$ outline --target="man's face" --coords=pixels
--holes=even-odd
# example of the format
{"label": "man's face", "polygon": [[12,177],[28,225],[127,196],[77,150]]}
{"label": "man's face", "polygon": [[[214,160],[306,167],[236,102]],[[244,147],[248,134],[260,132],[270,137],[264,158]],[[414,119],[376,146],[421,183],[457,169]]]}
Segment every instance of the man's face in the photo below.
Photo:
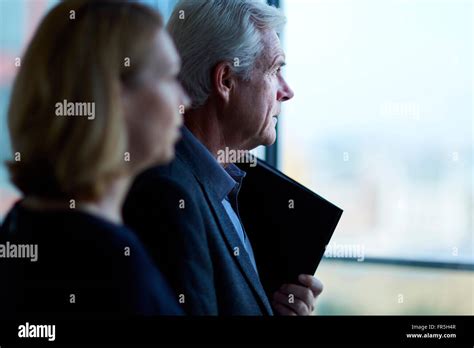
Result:
{"label": "man's face", "polygon": [[285,56],[280,45],[279,39],[275,31],[264,31],[262,35],[263,53],[257,60],[249,81],[238,78],[230,100],[229,112],[226,116],[226,140],[232,140],[233,145],[241,149],[252,149],[260,145],[272,145],[276,139],[276,129],[277,117],[281,111],[281,103],[293,98],[293,92],[286,82],[282,75],[281,68],[285,63]]}

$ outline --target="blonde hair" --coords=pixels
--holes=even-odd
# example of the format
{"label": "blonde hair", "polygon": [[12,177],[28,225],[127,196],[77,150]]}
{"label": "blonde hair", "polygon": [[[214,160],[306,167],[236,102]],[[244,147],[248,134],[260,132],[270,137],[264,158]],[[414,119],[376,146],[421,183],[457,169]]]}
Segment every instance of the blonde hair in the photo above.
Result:
{"label": "blonde hair", "polygon": [[[143,5],[126,1],[98,0],[67,0],[57,5],[43,20],[31,41],[21,62],[21,67],[14,83],[8,114],[8,122],[13,152],[21,158],[8,163],[12,181],[24,194],[50,198],[94,200],[102,196],[107,183],[110,179],[127,173],[128,169],[124,158],[128,142],[120,96],[121,84],[132,87],[136,83],[144,65],[156,31],[164,27],[160,14]],[[76,103],[94,103],[96,117],[92,120],[85,117],[58,117],[55,113],[55,105],[64,101]]]}

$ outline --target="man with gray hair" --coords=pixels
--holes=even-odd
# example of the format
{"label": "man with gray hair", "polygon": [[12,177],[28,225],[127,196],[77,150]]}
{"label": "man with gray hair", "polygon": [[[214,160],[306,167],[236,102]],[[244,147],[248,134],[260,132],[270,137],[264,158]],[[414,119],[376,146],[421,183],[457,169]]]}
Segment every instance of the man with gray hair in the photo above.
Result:
{"label": "man with gray hair", "polygon": [[168,23],[168,29],[182,58],[182,67],[179,79],[192,101],[191,107],[185,112],[185,124],[182,141],[177,146],[175,160],[168,166],[151,168],[138,177],[134,183],[124,207],[124,221],[137,232],[176,291],[178,299],[189,314],[224,315],[271,315],[275,312],[281,315],[307,315],[313,312],[315,300],[322,290],[322,285],[313,275],[300,275],[298,284],[282,284],[281,288],[268,298],[262,286],[250,241],[240,220],[237,202],[237,197],[245,173],[233,163],[219,163],[216,156],[221,150],[231,151],[251,150],[260,145],[271,145],[276,139],[275,127],[282,103],[293,97],[293,92],[282,76],[281,69],[285,64],[285,57],[277,35],[287,20],[278,9],[257,0],[185,0],[178,3]]}

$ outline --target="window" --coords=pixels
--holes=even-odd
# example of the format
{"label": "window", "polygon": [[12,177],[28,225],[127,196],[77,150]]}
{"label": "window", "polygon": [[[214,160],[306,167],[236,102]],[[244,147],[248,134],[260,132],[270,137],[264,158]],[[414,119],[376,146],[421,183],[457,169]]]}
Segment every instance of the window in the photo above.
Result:
{"label": "window", "polygon": [[[362,251],[365,261],[390,259],[409,260],[405,266],[384,263],[358,262],[354,251],[350,257],[353,262],[334,262],[328,257],[322,263],[317,273],[328,289],[322,297],[319,311],[323,314],[473,314],[473,308],[473,140],[473,67],[472,47],[473,2],[461,0],[288,0],[279,2],[289,20],[282,38],[287,57],[286,77],[296,96],[284,105],[279,124],[279,162],[284,172],[345,210],[331,242],[332,249]],[[440,269],[435,262],[447,265],[467,263],[467,270]],[[423,261],[428,268],[412,267],[413,261]]]}
{"label": "window", "polygon": [[287,56],[286,78],[295,91],[295,99],[285,103],[280,132],[282,170],[345,209],[333,242],[364,245],[367,256],[387,257],[473,263],[472,235],[473,189],[472,30],[472,1],[341,0],[294,0],[281,3],[289,20],[283,38]]}

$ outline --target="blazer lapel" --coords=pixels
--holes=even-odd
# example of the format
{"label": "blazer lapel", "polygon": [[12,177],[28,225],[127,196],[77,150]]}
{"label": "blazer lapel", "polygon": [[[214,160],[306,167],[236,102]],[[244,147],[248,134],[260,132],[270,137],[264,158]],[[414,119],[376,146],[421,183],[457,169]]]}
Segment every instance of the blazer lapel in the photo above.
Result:
{"label": "blazer lapel", "polygon": [[220,228],[230,252],[234,255],[235,248],[238,247],[239,255],[234,257],[240,269],[250,286],[254,291],[269,315],[273,315],[273,312],[260,280],[250,260],[248,253],[240,240],[228,215],[213,188],[214,184],[208,174],[209,170],[206,163],[202,161],[195,154],[196,151],[208,151],[192,134],[189,130],[183,127],[183,138],[176,147],[176,156],[189,165],[196,179],[201,186]]}
{"label": "blazer lapel", "polygon": [[223,206],[213,194],[204,189],[209,203],[214,211],[215,217],[225,238],[228,247],[233,256],[235,255],[236,247],[238,248],[238,256],[234,256],[242,272],[250,285],[258,296],[262,303],[268,314],[273,314],[272,309],[259,278],[250,260],[250,258],[245,248],[237,234],[234,227]]}

